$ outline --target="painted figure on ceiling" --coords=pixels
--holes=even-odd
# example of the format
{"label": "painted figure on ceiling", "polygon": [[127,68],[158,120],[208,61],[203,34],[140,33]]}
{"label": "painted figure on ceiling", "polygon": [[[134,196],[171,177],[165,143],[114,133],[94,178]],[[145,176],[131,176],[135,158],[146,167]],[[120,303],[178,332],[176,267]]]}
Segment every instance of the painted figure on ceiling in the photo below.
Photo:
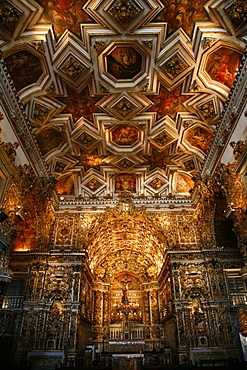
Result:
{"label": "painted figure on ceiling", "polygon": [[241,59],[241,54],[227,48],[223,47],[218,49],[210,55],[206,66],[206,70],[209,75],[212,79],[221,83],[225,85],[230,88],[234,81],[235,75]]}
{"label": "painted figure on ceiling", "polygon": [[40,22],[44,22],[43,21],[52,23],[54,27],[55,32],[59,37],[67,28],[74,32],[79,34],[79,23],[81,22],[90,21],[91,19],[87,16],[86,12],[82,10],[83,6],[86,1],[64,0],[53,0],[55,1],[47,0],[40,0],[39,2],[44,6],[45,10]]}
{"label": "painted figure on ceiling", "polygon": [[176,188],[176,192],[179,193],[189,193],[190,190],[193,189],[194,185],[194,182],[191,177],[184,174],[179,174],[177,177]]}
{"label": "painted figure on ceiling", "polygon": [[190,129],[187,134],[187,139],[190,143],[192,145],[205,152],[206,152],[208,148],[212,138],[212,133],[209,131],[208,131],[201,127],[197,127]]}
{"label": "painted figure on ceiling", "polygon": [[187,33],[191,33],[195,20],[207,20],[206,12],[203,8],[203,4],[206,0],[163,0],[162,2],[164,6],[164,10],[160,13],[156,19],[158,21],[164,21],[168,23],[169,32],[173,31],[180,27],[182,27]]}
{"label": "painted figure on ceiling", "polygon": [[6,64],[8,68],[10,74],[15,84],[15,86],[18,91],[27,86],[38,81],[39,77],[41,76],[43,72],[40,60],[38,57],[25,50],[18,52],[7,57],[5,59]]}
{"label": "painted figure on ceiling", "polygon": [[74,180],[73,175],[68,175],[70,176],[65,176],[60,179],[57,183],[56,185],[56,189],[58,193],[58,194],[62,195],[63,194],[73,194],[74,190]]}
{"label": "painted figure on ceiling", "polygon": [[126,190],[133,192],[135,191],[136,187],[136,180],[134,175],[128,174],[125,174],[121,175],[117,175],[115,179],[115,191],[118,192]]}
{"label": "painted figure on ceiling", "polygon": [[107,69],[109,73],[117,79],[132,79],[136,74],[140,72],[141,68],[141,60],[142,62],[141,55],[132,47],[128,47],[116,47],[107,57]]}
{"label": "painted figure on ceiling", "polygon": [[185,106],[184,108],[183,102],[188,98],[185,96],[181,95],[180,86],[176,88],[172,91],[170,92],[161,86],[159,96],[154,98],[150,97],[154,104],[150,109],[150,111],[156,111],[158,115],[158,118],[163,117],[166,115],[170,115],[171,117],[175,117],[176,112],[181,111],[185,111]]}
{"label": "painted figure on ceiling", "polygon": [[112,131],[112,141],[119,145],[130,145],[137,141],[138,135],[138,131],[134,128],[130,126],[126,126],[122,127],[119,127]]}
{"label": "painted figure on ceiling", "polygon": [[99,112],[99,110],[95,105],[99,100],[99,98],[94,98],[90,96],[88,87],[86,88],[79,93],[79,94],[71,89],[68,88],[68,97],[59,98],[66,106],[64,110],[63,109],[63,113],[71,113],[73,116],[75,120],[77,120],[82,117],[84,117],[90,120],[94,119],[93,118],[93,113],[95,113]]}

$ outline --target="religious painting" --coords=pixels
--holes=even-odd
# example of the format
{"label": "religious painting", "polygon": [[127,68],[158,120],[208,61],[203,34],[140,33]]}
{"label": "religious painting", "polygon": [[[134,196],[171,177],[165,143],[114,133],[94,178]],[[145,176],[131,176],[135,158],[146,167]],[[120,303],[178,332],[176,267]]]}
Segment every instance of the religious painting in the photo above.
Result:
{"label": "religious painting", "polygon": [[56,184],[56,190],[59,195],[73,195],[74,193],[74,176],[72,175],[65,175],[67,176],[63,176]]}
{"label": "religious painting", "polygon": [[94,105],[101,99],[91,97],[89,93],[89,89],[87,88],[86,88],[80,93],[79,94],[72,90],[73,89],[68,88],[68,97],[63,97],[59,99],[66,105],[65,110],[64,108],[63,113],[71,113],[73,116],[75,120],[77,120],[82,117],[89,119],[87,120],[92,120],[93,118],[93,113],[96,113],[101,111]]}
{"label": "religious painting", "polygon": [[117,175],[115,179],[115,192],[117,193],[122,191],[126,191],[135,192],[136,190],[136,179],[134,175],[130,174],[120,174],[122,175]]}
{"label": "religious painting", "polygon": [[35,249],[36,241],[36,229],[32,223],[32,222],[31,218],[26,220],[20,221],[18,224],[17,231],[17,235],[13,243],[14,245],[14,251],[26,251]]}
{"label": "religious painting", "polygon": [[164,182],[158,177],[157,177],[151,181],[148,185],[150,186],[157,191],[164,185]]}
{"label": "religious painting", "polygon": [[183,104],[183,102],[188,98],[185,96],[181,95],[181,88],[179,87],[176,88],[170,92],[163,87],[161,85],[160,89],[160,93],[157,97],[153,97],[149,96],[149,97],[154,103],[154,105],[148,110],[152,111],[157,112],[158,118],[163,117],[167,115],[170,115],[173,119],[176,113],[177,112],[186,111],[186,109]]}
{"label": "religious painting", "polygon": [[194,185],[194,182],[191,177],[185,174],[180,173],[180,174],[177,175],[176,184],[176,189],[175,189],[177,193],[189,193],[190,190],[193,189]]}
{"label": "religious painting", "polygon": [[197,21],[207,21],[208,19],[206,12],[203,7],[205,0],[186,0],[178,1],[162,0],[164,8],[156,18],[155,21],[162,21],[168,23],[168,32],[170,33],[181,27],[189,34],[190,34],[193,29],[194,23]]}
{"label": "religious painting", "polygon": [[66,29],[70,29],[73,32],[79,35],[80,33],[80,23],[85,22],[92,22],[92,20],[83,9],[83,8],[87,0],[52,0],[54,1],[46,0],[37,0],[45,9],[43,14],[40,20],[40,23],[50,23],[53,25],[55,33],[57,37],[61,35]]}
{"label": "religious painting", "polygon": [[63,133],[55,129],[50,128],[44,131],[43,131],[37,135],[37,141],[42,154],[44,156],[52,150],[56,149],[58,147],[64,142],[65,142],[65,138]]}
{"label": "religious painting", "polygon": [[131,126],[117,126],[117,128],[116,128],[111,132],[112,140],[114,143],[120,146],[129,146],[135,143],[138,139],[138,131],[135,127]]}
{"label": "religious painting", "polygon": [[39,58],[26,50],[21,51],[9,56],[5,58],[5,62],[7,66],[9,72],[17,90],[18,91],[27,86],[37,82],[40,77],[43,73],[43,71],[40,60]]}
{"label": "religious painting", "polygon": [[131,46],[119,46],[114,49],[107,57],[107,70],[111,75],[117,79],[131,79],[137,75],[141,71],[142,57],[137,51],[136,49]]}
{"label": "religious painting", "polygon": [[219,82],[230,88],[234,82],[235,76],[241,60],[242,55],[238,52],[237,52],[225,47],[221,47],[212,53],[209,57],[206,66],[206,71],[211,78],[211,79]]}
{"label": "religious painting", "polygon": [[87,170],[93,167],[94,168],[100,169],[100,167],[103,163],[104,156],[99,156],[96,154],[90,154],[82,153],[80,157],[79,156],[79,161],[78,165],[83,166],[84,166],[85,170]]}
{"label": "religious painting", "polygon": [[187,137],[186,137],[189,143],[195,147],[205,152],[207,151],[213,135],[212,132],[208,131],[201,127],[198,127],[198,126],[189,130],[188,129]]}

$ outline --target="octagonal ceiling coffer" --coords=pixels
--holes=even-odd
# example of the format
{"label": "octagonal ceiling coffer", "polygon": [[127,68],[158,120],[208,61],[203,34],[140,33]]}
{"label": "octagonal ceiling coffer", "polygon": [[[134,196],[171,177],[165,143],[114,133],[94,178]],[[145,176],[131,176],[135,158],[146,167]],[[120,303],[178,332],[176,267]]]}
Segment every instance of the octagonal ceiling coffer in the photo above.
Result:
{"label": "octagonal ceiling coffer", "polygon": [[147,77],[148,71],[148,60],[149,56],[138,42],[131,40],[133,41],[127,42],[113,42],[105,49],[102,52],[99,56],[99,62],[100,76],[115,88],[125,88],[131,87],[131,88],[136,86]]}

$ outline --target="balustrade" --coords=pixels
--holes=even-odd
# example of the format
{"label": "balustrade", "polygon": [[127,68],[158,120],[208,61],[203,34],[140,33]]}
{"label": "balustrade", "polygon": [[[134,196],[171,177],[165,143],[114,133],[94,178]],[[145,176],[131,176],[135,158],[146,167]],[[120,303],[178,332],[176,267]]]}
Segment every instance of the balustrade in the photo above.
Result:
{"label": "balustrade", "polygon": [[9,309],[18,309],[22,308],[23,296],[6,296],[5,298],[4,296],[3,304],[2,308]]}

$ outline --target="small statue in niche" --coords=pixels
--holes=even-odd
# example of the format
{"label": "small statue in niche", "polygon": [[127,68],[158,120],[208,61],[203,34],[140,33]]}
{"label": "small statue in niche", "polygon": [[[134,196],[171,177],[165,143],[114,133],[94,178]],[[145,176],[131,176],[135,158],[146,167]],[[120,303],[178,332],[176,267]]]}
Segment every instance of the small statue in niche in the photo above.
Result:
{"label": "small statue in niche", "polygon": [[240,140],[239,139],[236,143],[235,141],[230,142],[230,145],[233,149],[233,153],[235,160],[238,160],[241,155],[243,152],[247,144],[247,139],[246,141]]}
{"label": "small statue in niche", "polygon": [[9,158],[11,163],[14,165],[17,154],[16,149],[19,147],[19,143],[15,142],[13,144],[9,142],[5,143],[4,142],[0,142],[0,144],[6,153]]}

